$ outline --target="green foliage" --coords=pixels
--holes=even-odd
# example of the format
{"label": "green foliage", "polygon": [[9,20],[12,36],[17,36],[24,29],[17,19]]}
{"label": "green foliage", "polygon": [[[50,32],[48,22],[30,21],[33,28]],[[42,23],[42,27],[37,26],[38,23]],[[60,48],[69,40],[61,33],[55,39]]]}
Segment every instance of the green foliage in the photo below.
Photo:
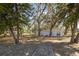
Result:
{"label": "green foliage", "polygon": [[[14,4],[4,3],[3,4],[0,4],[0,32],[1,34],[4,33],[4,31],[8,30],[9,29],[9,27],[13,27],[16,26],[17,24],[26,24],[27,25],[27,23],[30,21],[28,20],[29,19],[26,13],[27,10],[30,10],[30,4],[17,4],[18,6],[15,6],[18,7],[18,11],[15,13],[15,8],[14,7],[15,7]],[[23,15],[25,13],[25,15]],[[25,11],[25,12],[24,11]]]}

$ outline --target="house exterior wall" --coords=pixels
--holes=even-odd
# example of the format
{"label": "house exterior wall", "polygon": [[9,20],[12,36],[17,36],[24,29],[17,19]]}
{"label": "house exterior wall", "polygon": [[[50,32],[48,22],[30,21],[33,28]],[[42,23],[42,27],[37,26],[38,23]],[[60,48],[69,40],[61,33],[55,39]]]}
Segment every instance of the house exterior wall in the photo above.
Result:
{"label": "house exterior wall", "polygon": [[[64,29],[60,28],[62,29],[53,29],[52,32],[52,36],[63,36],[64,34]],[[41,36],[49,36],[49,31],[41,31]]]}

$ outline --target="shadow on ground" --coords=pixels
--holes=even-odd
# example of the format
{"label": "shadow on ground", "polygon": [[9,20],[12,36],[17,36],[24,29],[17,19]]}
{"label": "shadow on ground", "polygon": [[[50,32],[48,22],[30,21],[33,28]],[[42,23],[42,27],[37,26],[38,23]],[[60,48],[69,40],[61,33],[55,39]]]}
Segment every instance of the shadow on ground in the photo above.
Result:
{"label": "shadow on ground", "polygon": [[[44,42],[44,41],[42,42],[42,40],[40,41],[38,40],[35,41],[35,40],[33,41],[34,40],[24,41],[25,43],[20,43],[16,45],[12,43],[3,43],[4,41],[0,41],[0,56],[32,56],[35,51],[39,45],[48,45],[52,47],[53,53],[55,54],[55,56],[79,56],[79,48],[74,48],[73,46],[70,45],[69,44],[68,42]],[[43,38],[44,39],[44,38]],[[5,41],[6,41],[6,40]]]}

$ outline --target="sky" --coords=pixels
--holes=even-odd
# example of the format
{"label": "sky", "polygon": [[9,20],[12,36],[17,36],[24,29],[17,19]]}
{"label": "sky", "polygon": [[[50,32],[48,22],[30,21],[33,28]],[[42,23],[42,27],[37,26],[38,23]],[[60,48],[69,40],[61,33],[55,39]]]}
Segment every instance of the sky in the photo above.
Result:
{"label": "sky", "polygon": [[[34,16],[39,16],[40,15],[40,13],[38,9],[39,8],[39,4],[38,3],[32,3],[31,5],[32,5],[32,7],[34,8],[32,11],[34,12],[33,15],[29,18],[32,19]],[[43,13],[46,14],[48,11],[47,11],[47,8],[44,11]],[[44,5],[40,5],[42,10],[43,9],[45,4]],[[38,11],[38,12],[37,12]]]}

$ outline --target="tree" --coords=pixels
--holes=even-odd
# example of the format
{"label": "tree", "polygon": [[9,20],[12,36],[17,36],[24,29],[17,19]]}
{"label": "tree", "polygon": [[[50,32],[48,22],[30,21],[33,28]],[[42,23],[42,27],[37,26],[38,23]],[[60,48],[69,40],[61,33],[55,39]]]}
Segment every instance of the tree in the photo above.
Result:
{"label": "tree", "polygon": [[[65,11],[66,11],[65,15],[62,20],[64,20],[64,22],[63,23],[66,28],[66,32],[67,30],[67,29],[71,27],[71,38],[70,43],[78,43],[78,39],[77,41],[78,37],[79,34],[78,33],[75,40],[75,36],[77,28],[77,24],[79,16],[78,14],[79,12],[78,13],[79,8],[79,4],[77,4],[71,3],[73,4],[69,3],[71,4],[65,4],[65,9],[62,13]],[[62,16],[62,15],[61,14],[61,16]]]}
{"label": "tree", "polygon": [[32,19],[36,22],[33,22],[37,24],[37,31],[39,37],[40,35],[41,27],[40,27],[43,20],[45,16],[44,13],[46,9],[46,4],[33,4],[34,6],[34,13],[32,14],[34,14]]}
{"label": "tree", "polygon": [[[65,4],[48,4],[48,13],[49,15],[48,16],[51,17],[49,18],[50,20],[49,21],[50,22],[50,31],[49,31],[49,36],[51,36],[52,35],[52,29],[57,26],[58,23],[60,23],[62,18],[65,16],[66,11],[65,11],[65,8],[63,8],[63,7]],[[64,13],[62,13],[64,11]],[[63,15],[62,14],[63,14]],[[62,15],[62,16],[61,15]]]}
{"label": "tree", "polygon": [[[19,33],[20,25],[25,24],[27,24],[27,21],[25,21],[29,18],[27,18],[28,16],[27,12],[30,8],[30,4],[0,4],[1,9],[0,10],[1,13],[0,14],[1,15],[0,20],[1,25],[0,30],[0,32],[4,33],[3,32],[8,30],[9,29],[10,30],[13,37],[15,41],[15,44],[19,43]],[[17,35],[15,35],[14,30],[14,29],[18,29],[15,31],[17,31]]]}

